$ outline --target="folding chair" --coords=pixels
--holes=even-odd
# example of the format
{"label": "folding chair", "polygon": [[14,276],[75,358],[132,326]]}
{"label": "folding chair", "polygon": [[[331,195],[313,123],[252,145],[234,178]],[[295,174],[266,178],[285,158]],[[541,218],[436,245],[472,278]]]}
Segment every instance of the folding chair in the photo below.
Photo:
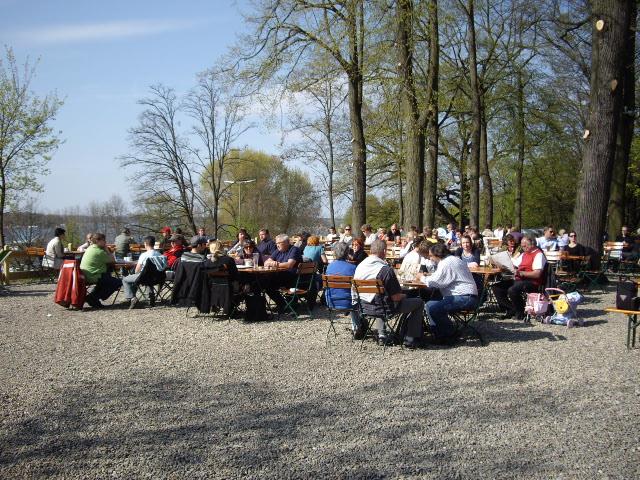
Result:
{"label": "folding chair", "polygon": [[289,289],[283,287],[281,290],[286,302],[284,309],[285,313],[288,309],[294,315],[297,320],[298,314],[295,307],[299,300],[303,300],[309,316],[312,317],[306,296],[313,291],[312,283],[314,280],[316,272],[316,264],[313,262],[300,262],[297,268],[295,286]]}
{"label": "folding chair", "polygon": [[329,342],[329,335],[333,329],[334,337],[337,337],[337,332],[334,325],[339,322],[335,315],[338,313],[349,314],[353,312],[356,307],[352,304],[349,308],[339,308],[332,306],[333,303],[331,289],[336,289],[347,290],[350,296],[352,277],[350,276],[336,275],[322,275],[322,282],[327,308],[329,312],[329,318],[330,324],[326,337],[327,345]]}
{"label": "folding chair", "polygon": [[[356,299],[361,321],[366,323],[366,328],[360,348],[362,349],[368,334],[372,332],[372,324],[375,319],[379,319],[383,321],[383,326],[388,332],[394,342],[398,342],[402,345],[401,338],[399,338],[399,334],[402,329],[402,315],[392,312],[387,305],[386,302],[382,302],[382,313],[374,314],[367,312],[367,301],[362,299],[362,294],[373,294],[384,298],[385,294],[385,290],[382,280],[378,279],[364,280],[359,280],[353,279],[352,284],[353,288],[356,295]],[[383,351],[386,351],[387,342],[385,342]],[[395,319],[395,325],[391,324]]]}
{"label": "folding chair", "polygon": [[470,332],[480,340],[481,345],[485,345],[484,338],[478,329],[473,324],[479,319],[480,311],[488,297],[488,293],[490,286],[486,276],[483,285],[483,289],[478,298],[478,302],[475,308],[471,310],[463,310],[450,313],[451,317],[454,319],[456,326],[456,331],[461,337],[466,331]]}
{"label": "folding chair", "polygon": [[[157,297],[157,293],[154,287],[158,287],[158,292],[167,277],[164,271],[159,271],[155,264],[149,259],[147,259],[144,264],[137,279],[133,284],[137,287],[136,292],[136,298],[146,298],[148,301],[151,307],[155,306],[155,302]],[[116,293],[112,304],[114,304],[122,288],[122,286]]]}

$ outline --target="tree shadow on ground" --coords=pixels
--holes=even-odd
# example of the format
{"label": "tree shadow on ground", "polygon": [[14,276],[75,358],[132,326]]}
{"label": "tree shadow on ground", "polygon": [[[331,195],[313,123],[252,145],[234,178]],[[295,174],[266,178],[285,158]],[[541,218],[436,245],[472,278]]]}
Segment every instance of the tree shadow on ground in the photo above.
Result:
{"label": "tree shadow on ground", "polygon": [[[428,386],[429,396],[419,385],[419,376],[409,374],[329,394],[302,390],[295,396],[266,383],[236,382],[208,385],[191,379],[143,375],[130,379],[85,382],[56,390],[40,407],[25,417],[5,420],[1,436],[0,469],[10,476],[107,476],[262,477],[318,477],[383,478],[393,476],[427,476],[442,478],[513,476],[538,476],[552,466],[554,475],[569,473],[568,467],[550,462],[548,444],[532,445],[515,458],[509,449],[496,449],[491,439],[485,439],[482,430],[497,424],[527,425],[548,411],[567,412],[565,402],[550,390],[525,384],[529,371],[499,373],[470,383],[453,379]],[[517,408],[507,406],[504,391],[518,391]],[[444,410],[435,408],[430,399],[437,397]]]}

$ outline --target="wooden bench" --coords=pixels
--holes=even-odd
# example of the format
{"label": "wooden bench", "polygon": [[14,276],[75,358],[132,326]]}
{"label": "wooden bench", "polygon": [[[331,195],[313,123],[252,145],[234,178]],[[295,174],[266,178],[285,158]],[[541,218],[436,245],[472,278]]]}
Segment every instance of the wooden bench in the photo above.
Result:
{"label": "wooden bench", "polygon": [[627,349],[635,348],[636,342],[636,334],[638,326],[640,326],[640,322],[637,316],[640,314],[640,310],[625,310],[619,309],[615,307],[608,307],[604,309],[606,312],[617,313],[627,315],[628,319],[627,340]]}

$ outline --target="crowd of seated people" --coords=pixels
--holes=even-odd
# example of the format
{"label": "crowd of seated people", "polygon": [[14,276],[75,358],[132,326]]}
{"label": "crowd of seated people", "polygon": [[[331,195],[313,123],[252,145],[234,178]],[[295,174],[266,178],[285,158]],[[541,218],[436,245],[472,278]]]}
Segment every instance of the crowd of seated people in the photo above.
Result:
{"label": "crowd of seated people", "polygon": [[[143,238],[144,249],[134,265],[122,261],[132,256],[132,246],[135,242],[129,228],[123,228],[115,238],[113,246],[107,247],[105,235],[98,233],[87,234],[85,243],[77,248],[83,254],[80,267],[89,285],[96,285],[85,300],[93,308],[103,308],[102,302],[123,286],[125,301],[132,307],[136,306],[136,281],[149,258],[163,256],[166,266],[166,275],[183,293],[198,268],[217,269],[227,272],[236,292],[240,291],[241,271],[237,266],[276,267],[280,268],[263,290],[275,304],[277,312],[284,313],[286,301],[281,291],[294,285],[298,265],[303,261],[314,262],[317,274],[314,286],[319,287],[319,274],[324,273],[370,278],[381,278],[388,288],[389,298],[372,301],[387,301],[397,313],[402,311],[412,318],[415,305],[403,301],[393,279],[415,277],[431,288],[419,293],[426,302],[425,313],[437,337],[446,343],[450,340],[451,323],[447,314],[457,308],[471,308],[483,289],[482,276],[471,271],[482,264],[489,252],[483,236],[492,239],[491,252],[507,251],[516,271],[511,278],[506,271],[502,279],[492,286],[498,304],[507,317],[523,318],[525,294],[540,290],[543,285],[548,252],[563,250],[572,258],[579,259],[589,256],[590,250],[580,244],[575,231],[556,230],[553,226],[546,226],[539,237],[518,231],[508,224],[492,230],[489,224],[481,233],[471,225],[460,229],[452,223],[436,228],[426,227],[419,233],[416,227],[410,227],[405,231],[396,224],[377,228],[366,222],[355,233],[350,224],[339,230],[331,226],[324,238],[304,231],[289,238],[286,234],[280,234],[273,240],[267,228],[261,228],[255,241],[246,229],[239,229],[235,241],[227,249],[223,243],[207,236],[203,227],[188,242],[180,229],[161,228],[158,243],[153,235]],[[51,268],[59,268],[64,258],[64,229],[58,228],[48,245],[43,260]],[[640,258],[640,236],[632,236],[628,227],[624,226],[615,241],[623,242],[622,259],[636,261]],[[418,343],[423,333],[413,323],[404,341],[411,345]],[[381,257],[383,244],[385,252],[393,246],[399,268],[397,274],[388,258]],[[354,312],[352,318],[353,336],[362,337],[364,329]],[[567,260],[564,265],[570,271],[578,269],[582,260]],[[115,263],[128,271],[121,277],[114,275]],[[331,264],[326,252],[330,248],[334,251]],[[383,344],[385,333],[383,329],[379,334]],[[349,300],[334,296],[338,303]]]}

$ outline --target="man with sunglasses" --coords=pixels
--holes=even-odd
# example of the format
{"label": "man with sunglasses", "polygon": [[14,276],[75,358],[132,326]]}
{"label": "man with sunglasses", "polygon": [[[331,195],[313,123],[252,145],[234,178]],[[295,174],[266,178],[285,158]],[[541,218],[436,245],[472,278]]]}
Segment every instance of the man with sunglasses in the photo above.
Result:
{"label": "man with sunglasses", "polygon": [[537,245],[541,250],[546,251],[553,251],[558,250],[558,241],[555,232],[554,227],[550,226],[545,227],[543,236],[536,239]]}
{"label": "man with sunglasses", "polygon": [[342,233],[340,237],[340,241],[349,244],[347,245],[351,245],[353,238],[352,230],[351,225],[346,225],[344,228],[344,233]]}

